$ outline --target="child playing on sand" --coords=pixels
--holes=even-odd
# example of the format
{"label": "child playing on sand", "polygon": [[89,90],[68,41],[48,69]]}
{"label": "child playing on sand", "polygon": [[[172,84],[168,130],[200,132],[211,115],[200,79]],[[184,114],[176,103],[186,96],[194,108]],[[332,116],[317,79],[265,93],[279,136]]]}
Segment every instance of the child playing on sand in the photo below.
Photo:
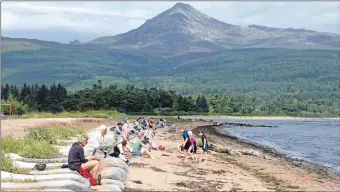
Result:
{"label": "child playing on sand", "polygon": [[191,137],[190,142],[191,140],[192,147],[190,151],[190,153],[196,154],[197,150],[197,143],[195,138],[193,134],[192,135],[192,131],[190,131],[188,132],[190,137]]}
{"label": "child playing on sand", "polygon": [[200,130],[199,135],[201,136],[202,142],[202,150],[200,158],[200,162],[204,161],[203,160],[203,155],[206,162],[207,160],[208,144],[207,139],[204,133],[205,132],[201,132]]}
{"label": "child playing on sand", "polygon": [[189,149],[190,153],[191,156],[193,160],[197,161],[198,160],[195,154],[196,154],[197,149],[197,145],[195,144],[197,144],[196,140],[193,135],[192,132],[193,131],[188,131],[189,137],[190,137],[191,145]]}

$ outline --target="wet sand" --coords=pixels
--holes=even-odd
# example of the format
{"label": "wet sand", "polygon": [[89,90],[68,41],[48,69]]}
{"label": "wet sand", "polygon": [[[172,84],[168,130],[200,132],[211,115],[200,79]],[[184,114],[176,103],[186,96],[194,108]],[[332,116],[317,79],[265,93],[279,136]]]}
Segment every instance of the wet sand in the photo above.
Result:
{"label": "wet sand", "polygon": [[[199,164],[190,160],[185,164],[183,158],[177,151],[178,144],[184,142],[180,132],[175,133],[176,128],[161,129],[157,130],[155,141],[157,145],[162,145],[166,147],[166,151],[151,151],[156,158],[155,160],[145,157],[132,159],[139,164],[130,167],[129,179],[127,187],[130,191],[170,190],[181,191],[185,190],[204,191],[263,191],[340,191],[340,178],[329,175],[321,170],[302,165],[301,162],[290,161],[282,156],[261,149],[238,140],[214,134],[214,132],[209,132],[205,129],[212,129],[211,123],[203,122],[195,122],[183,124],[188,130],[193,130],[194,134],[200,129],[204,128],[207,133],[208,141],[223,145],[233,150],[248,149],[258,150],[266,154],[266,158],[249,155],[230,155],[226,153],[218,153],[213,151],[209,151],[208,161]],[[199,157],[200,149],[196,157]],[[199,143],[201,139],[197,139]]]}

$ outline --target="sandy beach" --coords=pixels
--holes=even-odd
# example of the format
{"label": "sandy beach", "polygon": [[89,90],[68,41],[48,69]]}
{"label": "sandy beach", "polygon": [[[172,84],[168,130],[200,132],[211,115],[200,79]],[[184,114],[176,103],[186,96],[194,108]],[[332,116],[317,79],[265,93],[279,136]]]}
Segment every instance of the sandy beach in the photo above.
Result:
{"label": "sandy beach", "polygon": [[[216,133],[212,122],[192,122],[188,123],[183,123],[174,127],[161,128],[156,131],[155,144],[165,146],[165,151],[152,151],[152,155],[157,158],[155,160],[146,157],[136,158],[132,158],[133,163],[129,168],[129,177],[125,191],[340,191],[340,178],[335,176],[331,176],[321,169],[318,169],[312,166],[306,166],[301,162],[288,159],[273,153],[267,152],[248,144],[230,137],[221,136]],[[179,153],[177,149],[178,144],[183,142],[182,136],[178,129],[179,126],[183,126],[188,130],[192,130],[199,144],[201,142],[196,133],[199,130],[204,130],[207,134],[208,142],[227,147],[231,150],[235,151],[240,150],[254,150],[264,154],[264,157],[256,156],[252,155],[220,153],[209,150],[208,161],[203,163],[197,163],[190,160],[185,164],[182,154]],[[103,123],[110,124],[114,121],[103,119],[96,119],[89,121],[89,119],[44,119],[36,120],[1,120],[2,136],[8,135],[10,132],[15,131],[16,135],[21,136],[27,133],[27,128],[37,125],[51,125],[74,124],[81,126],[85,130],[89,131]],[[198,150],[197,158],[200,154],[200,150]]]}
{"label": "sandy beach", "polygon": [[[157,158],[153,160],[145,157],[132,159],[137,163],[130,167],[129,181],[127,187],[131,191],[170,190],[181,191],[185,190],[202,191],[283,191],[340,191],[340,178],[329,175],[322,171],[304,166],[299,162],[290,161],[274,154],[266,153],[266,158],[249,155],[230,155],[226,153],[218,153],[210,150],[208,162],[198,164],[190,160],[185,164],[182,157],[177,151],[177,146],[183,139],[180,132],[175,133],[175,128],[157,130],[157,135],[155,141],[157,145],[162,145],[166,147],[166,151],[153,151],[153,155]],[[208,141],[220,144],[228,147],[233,150],[242,149],[248,149],[253,147],[248,145],[227,137],[223,137],[212,134],[207,134]],[[181,124],[195,133],[197,127],[209,127],[212,123],[194,122],[192,123]],[[201,155],[198,152],[197,156]]]}

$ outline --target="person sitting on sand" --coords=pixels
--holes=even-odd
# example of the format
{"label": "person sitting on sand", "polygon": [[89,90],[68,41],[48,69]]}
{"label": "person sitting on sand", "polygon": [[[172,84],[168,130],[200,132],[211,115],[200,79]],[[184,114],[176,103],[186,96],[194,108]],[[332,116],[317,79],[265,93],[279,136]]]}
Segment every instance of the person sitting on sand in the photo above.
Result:
{"label": "person sitting on sand", "polygon": [[[72,170],[76,171],[84,177],[91,180],[90,181],[91,185],[95,185],[98,183],[97,181],[99,165],[100,158],[96,156],[92,156],[87,159],[86,160],[84,151],[83,147],[88,143],[88,136],[84,135],[80,137],[78,142],[74,143],[70,149],[68,156],[68,168]],[[93,175],[89,175],[89,172],[93,173],[91,174]]]}
{"label": "person sitting on sand", "polygon": [[148,121],[144,118],[142,118],[140,122],[143,127],[142,126],[143,130],[144,130],[148,128],[149,128],[149,126]]}
{"label": "person sitting on sand", "polygon": [[146,130],[143,136],[143,140],[147,138],[151,148],[154,146],[153,139],[155,135],[155,134],[152,130],[151,128],[150,128]]}
{"label": "person sitting on sand", "polygon": [[204,161],[203,160],[203,155],[206,162],[207,160],[208,144],[207,139],[204,133],[205,132],[201,132],[200,130],[199,135],[201,136],[202,142],[202,150],[200,158],[200,162]]}
{"label": "person sitting on sand", "polygon": [[191,146],[190,135],[189,137],[188,131],[183,128],[185,127],[181,127],[180,130],[181,130],[184,141],[184,143],[182,144],[184,152],[185,163],[186,161],[187,163],[187,155],[188,151]]}
{"label": "person sitting on sand", "polygon": [[133,128],[134,126],[134,129],[138,132],[140,132],[142,128],[142,124],[141,126],[140,121],[141,117],[139,117],[135,122]]}
{"label": "person sitting on sand", "polygon": [[123,141],[127,141],[128,143],[128,137],[127,130],[124,130],[123,128],[123,124],[124,123],[120,122],[116,125],[118,126],[114,129],[114,143],[117,143],[117,146],[121,152],[122,150],[123,152],[122,147],[122,143]]}
{"label": "person sitting on sand", "polygon": [[122,147],[123,151],[122,154],[126,157],[128,158],[131,157],[132,153],[132,150],[127,146],[127,142],[125,141],[122,142]]}
{"label": "person sitting on sand", "polygon": [[107,126],[105,125],[101,125],[99,128],[99,130],[93,133],[89,139],[89,143],[93,145],[94,148],[96,148],[102,144],[104,140],[104,137],[107,133]]}
{"label": "person sitting on sand", "polygon": [[139,139],[134,142],[133,146],[132,155],[135,156],[142,156],[144,154],[151,158],[151,159],[155,159],[151,154],[151,150],[148,148],[147,143],[148,145],[148,140],[146,139],[143,140],[144,136],[142,134]]}
{"label": "person sitting on sand", "polygon": [[123,141],[122,144],[123,153],[124,155],[132,153],[131,152],[131,151],[129,147],[127,146],[127,142],[125,141]]}

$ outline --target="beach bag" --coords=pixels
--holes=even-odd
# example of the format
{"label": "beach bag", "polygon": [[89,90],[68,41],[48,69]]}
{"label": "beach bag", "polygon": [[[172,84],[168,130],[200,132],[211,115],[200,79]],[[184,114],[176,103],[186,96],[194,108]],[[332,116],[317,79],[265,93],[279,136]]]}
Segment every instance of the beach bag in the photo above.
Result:
{"label": "beach bag", "polygon": [[42,171],[46,170],[47,165],[45,164],[47,163],[38,163],[32,168],[38,169],[36,170]]}

